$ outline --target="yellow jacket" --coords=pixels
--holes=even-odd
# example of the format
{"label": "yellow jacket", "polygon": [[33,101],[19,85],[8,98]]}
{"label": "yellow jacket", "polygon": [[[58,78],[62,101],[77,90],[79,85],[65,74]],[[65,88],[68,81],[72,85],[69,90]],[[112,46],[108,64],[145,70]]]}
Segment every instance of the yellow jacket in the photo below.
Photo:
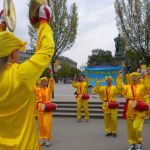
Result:
{"label": "yellow jacket", "polygon": [[40,107],[41,109],[40,105],[43,103],[51,103],[51,95],[54,89],[54,79],[52,78],[50,78],[49,83],[47,88],[39,88],[35,87],[34,90],[35,94],[37,98],[37,102],[39,103],[38,106],[38,110],[41,111]]}
{"label": "yellow jacket", "polygon": [[81,99],[79,95],[82,94],[87,94],[87,90],[89,85],[89,82],[77,82],[77,83],[73,81],[72,83],[72,87],[77,88],[77,92],[76,90],[77,94],[77,99]]}
{"label": "yellow jacket", "polygon": [[[148,75],[145,75],[145,80],[144,84],[126,85],[123,84],[122,80],[122,76],[119,76],[117,79],[117,84],[118,88],[122,91],[122,95],[127,99],[130,99],[127,107],[126,118],[129,119],[134,119],[135,117],[144,119],[145,117],[146,119],[146,113],[145,111],[141,112],[132,108],[132,104],[133,100],[142,101],[143,101],[146,99],[144,98],[147,93],[146,92],[148,91],[149,87],[149,79]],[[134,95],[136,96],[133,96],[133,94],[131,86],[133,86]]]}
{"label": "yellow jacket", "polygon": [[97,81],[96,83],[96,87],[97,91],[100,96],[100,100],[103,101],[102,109],[105,110],[106,110],[107,113],[111,113],[116,111],[118,109],[111,109],[106,107],[106,102],[107,104],[106,100],[111,101],[116,101],[118,93],[117,87],[112,85],[110,87],[108,86],[100,86],[100,81]]}
{"label": "yellow jacket", "polygon": [[38,32],[38,38],[37,42],[36,53],[28,60],[21,64],[11,64],[9,63],[4,71],[1,75],[0,80],[0,150],[39,150],[41,149],[39,145],[38,138],[36,130],[35,117],[35,103],[33,89],[36,82],[48,64],[51,60],[54,52],[54,44],[52,35],[52,31],[50,27],[46,22],[40,25]]}

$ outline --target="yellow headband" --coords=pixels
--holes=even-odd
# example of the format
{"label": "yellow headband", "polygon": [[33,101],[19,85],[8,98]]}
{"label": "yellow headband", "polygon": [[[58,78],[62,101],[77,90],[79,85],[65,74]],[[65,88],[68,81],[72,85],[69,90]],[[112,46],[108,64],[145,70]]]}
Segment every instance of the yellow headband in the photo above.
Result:
{"label": "yellow headband", "polygon": [[48,78],[46,77],[44,77],[40,79],[41,81],[44,80],[48,81]]}
{"label": "yellow headband", "polygon": [[4,32],[0,32],[0,57],[2,57],[9,56],[12,52],[13,50],[20,49],[23,51],[25,51],[25,46],[27,43],[28,42],[23,42],[12,33],[7,31],[2,31]]}
{"label": "yellow headband", "polygon": [[106,75],[105,80],[111,79],[113,82],[113,78],[110,76],[107,77]]}
{"label": "yellow headband", "polygon": [[134,72],[130,74],[131,79],[133,75],[138,76],[136,77],[140,78],[140,73]]}

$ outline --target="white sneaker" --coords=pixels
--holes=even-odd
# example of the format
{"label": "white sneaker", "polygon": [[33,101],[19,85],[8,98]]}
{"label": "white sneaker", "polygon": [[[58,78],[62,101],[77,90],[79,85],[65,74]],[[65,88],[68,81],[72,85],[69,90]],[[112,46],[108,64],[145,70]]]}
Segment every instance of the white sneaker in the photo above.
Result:
{"label": "white sneaker", "polygon": [[135,150],[135,145],[133,144],[131,144],[128,149],[129,150]]}
{"label": "white sneaker", "polygon": [[43,146],[45,143],[45,139],[41,139],[40,141],[40,145]]}
{"label": "white sneaker", "polygon": [[137,143],[137,150],[142,150],[142,144],[141,143]]}
{"label": "white sneaker", "polygon": [[46,139],[45,142],[46,140],[45,145],[46,146],[50,146],[51,145],[51,141],[53,140]]}

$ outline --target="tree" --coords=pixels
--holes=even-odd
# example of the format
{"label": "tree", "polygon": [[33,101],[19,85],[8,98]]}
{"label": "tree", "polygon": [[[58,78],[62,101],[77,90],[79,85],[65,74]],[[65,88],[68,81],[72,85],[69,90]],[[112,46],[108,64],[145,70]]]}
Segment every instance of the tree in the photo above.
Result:
{"label": "tree", "polygon": [[116,0],[115,3],[116,18],[117,24],[118,29],[120,33],[126,41],[126,47],[128,51],[129,49],[131,54],[131,51],[139,57],[143,62],[148,64],[149,60],[148,55],[150,52],[150,1],[148,0]]}
{"label": "tree", "polygon": [[110,62],[112,63],[113,61],[113,59],[111,51],[107,51],[109,50],[105,51],[101,49],[93,49],[92,51],[92,55],[88,56],[88,60],[87,65],[89,66],[93,66],[101,63],[105,61]]}
{"label": "tree", "polygon": [[138,65],[139,67],[140,56],[135,52],[130,49],[128,51],[127,49],[125,53],[126,57],[125,65],[128,69],[129,67],[131,72],[132,71],[133,73],[133,71],[137,71]]}
{"label": "tree", "polygon": [[50,74],[49,70],[50,70],[48,66],[44,71],[41,76],[41,78],[44,77],[50,78]]}
{"label": "tree", "polygon": [[61,69],[55,74],[58,75],[60,77],[65,77],[69,76],[71,67],[70,66],[70,65],[63,61],[61,62],[60,63]]}
{"label": "tree", "polygon": [[[73,45],[75,41],[77,33],[78,22],[78,18],[77,7],[75,3],[72,4],[70,8],[70,12],[68,12],[67,7],[67,0],[52,0],[48,2],[52,10],[50,25],[53,31],[53,35],[55,44],[55,51],[52,60],[52,66],[54,69],[54,64],[57,58],[66,51],[70,49]],[[37,35],[37,31],[31,26],[28,26],[29,30],[29,34],[30,36],[31,42],[30,46],[35,49]]]}
{"label": "tree", "polygon": [[69,75],[72,79],[76,76],[74,75],[78,76],[79,76],[79,75],[81,72],[79,69],[72,67],[70,69],[70,75]]}

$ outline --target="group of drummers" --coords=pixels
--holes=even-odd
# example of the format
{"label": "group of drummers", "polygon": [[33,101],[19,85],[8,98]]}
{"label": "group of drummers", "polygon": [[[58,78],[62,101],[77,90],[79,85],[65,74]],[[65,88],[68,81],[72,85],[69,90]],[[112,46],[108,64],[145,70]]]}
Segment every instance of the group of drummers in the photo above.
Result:
{"label": "group of drummers", "polygon": [[[110,76],[106,77],[105,76],[106,86],[101,86],[100,81],[101,80],[97,79],[93,92],[99,94],[99,99],[103,102],[102,107],[102,108],[104,115],[104,125],[106,132],[106,137],[111,136],[116,137],[117,135],[117,117],[119,104],[117,101],[117,95],[122,95],[126,100],[126,102],[123,108],[123,113],[122,118],[126,119],[127,131],[128,141],[130,145],[129,146],[128,150],[142,150],[142,138],[141,134],[143,129],[144,119],[146,119],[150,109],[150,79],[149,70],[146,70],[144,74],[142,79],[140,79],[141,75],[140,73],[134,72],[130,74],[127,75],[129,82],[125,85],[122,80],[123,80],[122,72],[117,78],[116,81],[116,86],[112,85],[114,79]],[[87,78],[85,83],[84,81],[85,76],[81,75],[78,81],[78,83],[76,78],[75,77],[72,86],[77,89],[76,95],[77,101],[77,122],[81,122],[81,109],[83,104],[85,115],[85,121],[88,122],[87,119],[89,119],[88,102],[89,97],[87,93],[88,83]]]}
{"label": "group of drummers", "polygon": [[[49,6],[43,5],[38,8],[38,35],[36,48],[36,52],[32,57],[21,64],[18,64],[20,50],[24,51],[26,43],[17,38],[13,33],[6,31],[7,26],[3,11],[0,12],[0,150],[41,150],[41,145],[50,146],[52,137],[51,133],[52,125],[52,111],[56,109],[56,105],[51,103],[51,97],[54,87],[53,71],[50,72],[50,77],[49,81],[45,76],[39,80],[42,73],[52,59],[54,52],[54,44],[52,31],[50,25],[49,26],[51,12]],[[95,91],[99,94],[100,98],[103,102],[102,108],[104,113],[104,123],[106,132],[106,136],[110,136],[117,137],[117,115],[119,104],[116,100],[118,94],[122,94],[126,98],[126,102],[124,109],[123,117],[126,118],[127,126],[128,140],[130,144],[128,150],[134,150],[132,149],[142,150],[142,139],[141,134],[143,127],[144,120],[146,118],[150,103],[149,101],[150,77],[146,71],[141,81],[139,73],[131,73],[130,76],[132,84],[124,85],[122,81],[122,75],[118,75],[116,87],[112,85],[113,79],[111,76],[105,78],[107,86],[100,86],[100,80],[98,79],[96,83]],[[85,117],[85,121],[89,122],[88,100],[89,98],[87,91],[89,85],[88,78],[81,74],[78,81],[75,76],[72,86],[77,89],[76,93],[77,105],[77,123],[81,122],[81,112],[82,106],[84,107]],[[39,126],[39,135],[38,138],[35,118],[35,109],[37,113]],[[39,144],[39,137],[41,139],[41,143]],[[34,100],[36,95],[37,102]]]}

